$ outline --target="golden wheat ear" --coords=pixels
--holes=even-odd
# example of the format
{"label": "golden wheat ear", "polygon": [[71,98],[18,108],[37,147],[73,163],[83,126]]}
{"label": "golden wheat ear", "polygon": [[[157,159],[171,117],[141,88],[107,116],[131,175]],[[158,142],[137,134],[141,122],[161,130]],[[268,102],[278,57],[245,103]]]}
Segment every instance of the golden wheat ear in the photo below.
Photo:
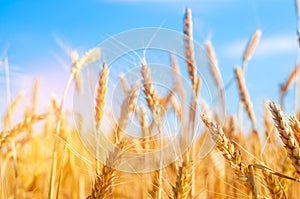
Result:
{"label": "golden wheat ear", "polygon": [[96,129],[99,129],[100,127],[102,118],[104,113],[105,99],[107,87],[109,71],[106,65],[104,63],[99,76],[98,87],[96,95],[95,113]]}
{"label": "golden wheat ear", "polygon": [[255,121],[256,121],[254,112],[252,102],[251,103],[250,97],[247,90],[244,75],[242,70],[240,67],[236,67],[235,70],[235,75],[238,86],[239,94],[240,94],[240,98],[242,102],[243,103],[247,114],[250,120],[252,125],[252,129],[255,129]]}
{"label": "golden wheat ear", "polygon": [[253,197],[257,195],[256,186],[254,179],[254,175],[250,165],[247,164],[241,155],[232,142],[227,138],[220,125],[216,123],[208,117],[202,114],[201,118],[206,127],[208,128],[212,137],[215,142],[217,147],[222,154],[223,156],[229,163],[234,170],[240,181],[241,182],[246,185],[246,186],[251,194],[252,193]]}
{"label": "golden wheat ear", "polygon": [[286,83],[283,83],[280,87],[280,95],[279,93],[280,101],[280,106],[283,110],[284,106],[284,98],[286,94],[290,88],[295,79],[296,79],[297,73],[299,73],[300,67],[300,62],[299,60],[297,64],[294,68],[290,73],[287,78],[285,82]]}
{"label": "golden wheat ear", "polygon": [[191,9],[187,8],[185,13],[184,22],[184,49],[186,61],[187,68],[189,75],[189,77],[192,82],[193,87],[195,87],[197,83],[197,70],[194,55],[193,33],[192,13]]}
{"label": "golden wheat ear", "polygon": [[220,94],[222,109],[224,117],[225,115],[225,95],[223,86],[223,82],[222,77],[218,66],[218,62],[215,53],[212,43],[208,40],[207,40],[205,44],[207,53],[208,54],[210,70],[214,80],[218,88]]}
{"label": "golden wheat ear", "polygon": [[300,174],[300,151],[299,144],[295,137],[293,132],[290,127],[289,127],[284,114],[280,108],[273,102],[269,102],[268,105],[273,118],[273,121],[276,128],[280,135],[280,137],[290,158],[292,161],[293,165],[298,173]]}
{"label": "golden wheat ear", "polygon": [[190,161],[183,160],[182,164],[178,169],[177,175],[176,178],[176,183],[174,187],[173,185],[173,198],[176,199],[186,199],[190,197],[190,195],[192,184],[192,165]]}
{"label": "golden wheat ear", "polygon": [[144,89],[143,90],[146,97],[147,102],[148,106],[153,113],[155,108],[159,103],[158,95],[155,89],[154,88],[153,84],[150,77],[150,68],[149,68],[145,59],[143,59],[142,62],[142,67],[141,72],[144,82],[143,80],[143,85]]}
{"label": "golden wheat ear", "polygon": [[258,30],[255,31],[248,43],[243,56],[243,65],[244,65],[251,59],[256,48],[260,40],[262,33],[262,31],[258,29]]}

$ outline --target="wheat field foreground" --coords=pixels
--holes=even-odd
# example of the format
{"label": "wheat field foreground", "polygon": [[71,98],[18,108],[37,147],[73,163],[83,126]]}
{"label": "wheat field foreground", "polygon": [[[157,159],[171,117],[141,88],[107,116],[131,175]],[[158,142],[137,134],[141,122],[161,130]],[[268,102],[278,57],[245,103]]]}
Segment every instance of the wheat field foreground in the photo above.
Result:
{"label": "wheat field foreground", "polygon": [[[72,85],[80,93],[80,73],[88,65],[96,62],[102,55],[101,48],[92,48],[80,57],[75,50],[71,52],[72,66],[70,76],[61,99],[53,98],[44,111],[37,110],[38,93],[41,89],[37,80],[33,83],[31,102],[27,107],[20,107],[25,95],[21,93],[11,100],[9,90],[3,98],[7,97],[8,107],[4,115],[0,138],[0,173],[1,177],[0,198],[86,198],[91,199],[114,198],[155,198],[159,199],[168,198],[180,199],[193,198],[300,198],[300,112],[295,111],[293,115],[286,115],[284,104],[296,104],[300,101],[287,102],[285,96],[293,88],[300,93],[299,72],[300,63],[298,62],[288,77],[283,77],[278,96],[278,103],[266,101],[264,107],[253,107],[252,99],[246,83],[247,66],[251,67],[250,61],[262,36],[261,29],[254,30],[244,51],[242,59],[242,66],[235,66],[232,72],[236,91],[239,95],[239,113],[229,115],[226,111],[226,92],[212,42],[207,40],[203,48],[206,54],[211,78],[217,90],[220,106],[218,110],[210,106],[202,96],[204,81],[197,70],[197,55],[193,40],[193,22],[191,9],[186,9],[183,22],[183,39],[185,60],[182,64],[174,54],[169,53],[167,58],[172,72],[168,75],[174,80],[171,92],[162,94],[153,82],[151,70],[146,58],[147,54],[139,60],[139,71],[136,76],[141,79],[141,84],[134,84],[126,75],[118,74],[123,100],[118,106],[119,113],[115,122],[110,122],[111,113],[108,109],[111,89],[109,82],[114,72],[104,63],[97,63],[100,69],[96,82],[95,96],[91,103],[93,111],[92,121],[95,135],[101,131],[115,148],[104,155],[101,161],[95,157],[103,152],[96,138],[91,143],[95,142],[93,150],[84,144],[78,132],[86,127],[74,124],[72,110],[65,109],[66,98]],[[168,155],[161,150],[168,145],[172,136],[163,134],[162,122],[169,112],[173,113],[179,128],[178,144],[187,147],[166,166],[163,159]],[[157,152],[157,159],[144,158],[139,160],[141,165],[145,165],[142,173],[137,170],[138,166],[131,171],[118,169],[123,164],[130,161],[126,154],[144,155],[152,152]],[[141,139],[126,134],[133,118]],[[204,155],[199,157],[207,140],[211,140],[212,148]],[[189,90],[186,90],[180,77],[183,73],[187,74]],[[258,121],[256,108],[263,110],[263,121]],[[145,104],[141,105],[138,99],[139,95],[143,97]],[[22,119],[17,119],[16,111],[23,113]],[[8,61],[0,64],[9,70]],[[184,95],[191,92],[190,100]],[[200,120],[200,129],[195,125]],[[264,124],[260,129],[259,123]],[[9,80],[6,85],[9,88]],[[84,115],[78,115],[78,119]],[[243,120],[242,115],[247,116]]]}

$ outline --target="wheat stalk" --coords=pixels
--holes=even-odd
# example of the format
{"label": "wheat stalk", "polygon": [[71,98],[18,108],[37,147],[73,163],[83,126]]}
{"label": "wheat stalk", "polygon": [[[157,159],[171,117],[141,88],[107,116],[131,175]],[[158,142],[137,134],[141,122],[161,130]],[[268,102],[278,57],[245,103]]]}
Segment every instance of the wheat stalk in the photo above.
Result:
{"label": "wheat stalk", "polygon": [[[60,117],[62,112],[64,103],[69,89],[72,82],[77,77],[81,69],[85,67],[89,64],[93,62],[94,62],[100,58],[100,49],[98,48],[93,48],[87,52],[77,60],[72,63],[71,73],[68,80],[66,85],[60,102],[58,111],[57,112],[57,122],[55,132],[56,135],[59,136],[61,131],[61,117]],[[51,167],[50,184],[48,195],[48,199],[53,199],[54,197],[54,191],[56,182],[58,154],[57,149],[57,140],[55,140],[54,143],[53,150]],[[59,192],[60,188],[60,180],[57,185],[56,193],[56,197],[58,197]],[[60,172],[60,177],[62,174],[62,168]],[[64,153],[63,158],[64,160],[65,154],[65,153]],[[65,150],[65,145],[64,147],[64,152]]]}
{"label": "wheat stalk", "polygon": [[265,135],[268,140],[269,143],[274,143],[275,139],[275,135],[273,125],[271,119],[270,121],[268,106],[266,103],[264,106],[264,111],[263,115],[264,121]]}

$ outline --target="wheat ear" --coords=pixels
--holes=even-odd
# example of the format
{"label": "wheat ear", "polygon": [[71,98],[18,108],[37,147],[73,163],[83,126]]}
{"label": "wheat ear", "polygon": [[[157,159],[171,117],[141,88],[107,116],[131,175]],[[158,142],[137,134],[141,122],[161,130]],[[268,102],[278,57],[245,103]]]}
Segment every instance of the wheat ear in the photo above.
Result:
{"label": "wheat ear", "polygon": [[45,119],[45,115],[35,115],[28,117],[24,120],[16,125],[11,129],[7,131],[0,132],[0,149],[2,148],[16,137],[19,133],[27,130],[29,126],[31,126],[36,123],[44,119]]}
{"label": "wheat ear", "polygon": [[197,74],[197,70],[194,55],[193,33],[192,13],[191,9],[187,8],[185,13],[184,22],[184,46],[186,62],[187,67],[189,75],[189,77],[192,82],[193,88],[197,83],[198,79]]}
{"label": "wheat ear", "polygon": [[280,86],[280,106],[283,110],[283,107],[284,97],[287,92],[291,86],[293,82],[296,78],[297,73],[300,69],[300,63],[299,61],[293,70],[292,70],[288,76],[286,81],[285,82],[285,83]]}
{"label": "wheat ear", "polygon": [[122,87],[124,94],[126,94],[130,91],[129,90],[128,84],[124,76],[124,74],[120,74],[119,77],[120,83]]}
{"label": "wheat ear", "polygon": [[285,199],[287,198],[283,188],[280,183],[278,179],[274,178],[273,174],[272,174],[267,171],[263,170],[262,172],[264,177],[265,183],[266,181],[267,188],[269,191],[272,198],[277,199]]}
{"label": "wheat ear", "polygon": [[300,46],[300,0],[297,0],[295,1],[296,5],[297,16],[298,26],[297,33],[298,39],[298,43]]}
{"label": "wheat ear", "polygon": [[223,113],[224,117],[225,115],[225,96],[224,92],[223,83],[222,77],[218,66],[218,61],[217,61],[215,53],[213,47],[212,43],[210,41],[206,41],[206,44],[205,44],[209,60],[209,64],[211,72],[212,75],[218,88],[220,94],[221,102]]}
{"label": "wheat ear", "polygon": [[[63,93],[57,113],[57,122],[56,126],[55,133],[58,137],[60,135],[61,127],[61,116],[60,118],[63,108],[64,102],[66,98],[68,91],[73,80],[77,81],[76,80],[76,78],[81,69],[85,67],[89,64],[93,62],[94,62],[100,58],[100,49],[98,48],[94,48],[88,51],[76,61],[72,62],[72,66],[71,73],[68,80]],[[50,177],[50,184],[49,188],[48,197],[49,199],[53,199],[54,197],[54,191],[56,182],[57,168],[58,157],[57,146],[57,141],[55,138],[53,149]],[[60,180],[57,185],[56,193],[56,197],[58,197],[59,192],[60,188]],[[62,173],[62,169],[60,172],[60,177]],[[64,152],[66,146],[64,144]],[[64,159],[64,154],[63,157]]]}
{"label": "wheat ear", "polygon": [[180,77],[181,72],[180,71],[176,57],[174,54],[171,54],[171,65],[173,73],[175,84],[174,89],[175,87],[175,89],[178,93],[181,99],[182,99],[182,103],[184,103],[185,99],[185,92],[182,85],[182,81]]}
{"label": "wheat ear", "polygon": [[228,161],[238,177],[238,178],[241,182],[245,183],[246,187],[252,192],[253,196],[253,197],[257,195],[256,191],[256,187],[254,181],[253,172],[251,166],[246,164],[242,158],[240,152],[235,149],[235,147],[231,141],[227,138],[222,129],[221,126],[212,121],[211,119],[203,115],[201,117],[203,122],[209,130],[213,140],[216,142],[217,147],[220,151],[225,159]]}
{"label": "wheat ear", "polygon": [[[243,63],[244,67],[246,66],[244,65],[251,59],[254,52],[258,44],[261,37],[262,32],[259,29],[255,31],[248,43],[243,56]],[[244,70],[246,69],[244,68]]]}
{"label": "wheat ear", "polygon": [[142,67],[141,72],[143,79],[144,79],[143,84],[144,89],[143,90],[146,97],[147,103],[148,103],[148,107],[153,111],[155,110],[155,108],[159,103],[158,95],[155,90],[150,77],[150,70],[147,64],[145,59],[143,59],[142,62]]}
{"label": "wheat ear", "polygon": [[101,170],[96,172],[96,176],[92,190],[91,194],[86,198],[88,199],[102,199],[107,198],[107,197],[111,190],[114,181],[117,177],[115,174],[116,171],[115,166],[119,163],[121,158],[122,158],[122,154],[121,151],[126,149],[127,144],[126,141],[120,141],[119,143],[115,143],[116,145],[115,149],[113,151],[109,152],[108,156],[106,160],[106,164],[102,166]]}
{"label": "wheat ear", "polygon": [[192,177],[191,173],[193,172],[192,169],[191,162],[188,160],[183,160],[182,165],[179,167],[175,185],[173,188],[173,198],[176,199],[185,199],[189,198],[192,185]]}
{"label": "wheat ear", "polygon": [[294,136],[298,143],[299,145],[300,143],[300,123],[296,117],[295,116],[291,116],[289,119],[290,126],[292,131],[293,131]]}
{"label": "wheat ear", "polygon": [[240,98],[242,102],[243,103],[247,114],[252,124],[252,127],[254,130],[255,126],[255,115],[252,106],[253,106],[249,96],[248,91],[247,91],[244,77],[242,69],[240,67],[236,67],[235,70],[236,81],[237,81],[239,93],[240,94]]}
{"label": "wheat ear", "polygon": [[273,117],[274,124],[280,135],[280,137],[284,145],[289,157],[291,158],[293,165],[298,173],[300,173],[300,153],[299,144],[296,139],[293,133],[287,123],[286,118],[284,114],[280,108],[273,102],[268,102],[269,109]]}
{"label": "wheat ear", "polygon": [[11,124],[11,118],[16,111],[20,103],[24,97],[25,94],[22,92],[17,95],[17,96],[12,102],[9,106],[7,111],[5,115],[4,114],[4,118],[3,127],[5,128],[9,127]]}
{"label": "wheat ear", "polygon": [[103,117],[105,102],[105,98],[107,86],[108,80],[109,71],[106,65],[104,63],[102,69],[103,70],[101,70],[98,83],[98,87],[96,97],[95,113],[96,129],[99,129],[101,124],[102,117]]}
{"label": "wheat ear", "polygon": [[120,115],[117,126],[115,130],[114,137],[115,135],[115,143],[117,143],[121,140],[122,140],[123,135],[122,134],[124,128],[126,128],[128,117],[131,112],[134,112],[136,105],[136,100],[139,92],[138,91],[138,86],[137,84],[133,86],[130,91],[125,98],[121,106],[121,110]]}

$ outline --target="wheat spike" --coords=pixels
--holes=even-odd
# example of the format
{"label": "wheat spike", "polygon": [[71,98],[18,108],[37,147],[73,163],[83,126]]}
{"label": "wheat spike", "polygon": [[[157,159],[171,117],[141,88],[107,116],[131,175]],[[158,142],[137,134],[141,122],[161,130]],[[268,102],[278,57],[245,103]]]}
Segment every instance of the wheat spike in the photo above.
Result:
{"label": "wheat spike", "polygon": [[179,167],[175,185],[173,188],[173,198],[176,199],[184,199],[189,198],[190,190],[191,192],[192,181],[192,177],[191,172],[192,174],[192,169],[191,162],[189,161],[183,160],[182,165]]}
{"label": "wheat spike", "polygon": [[5,115],[4,114],[4,118],[3,127],[6,128],[10,125],[11,125],[11,118],[12,116],[16,111],[20,103],[24,97],[25,93],[22,92],[17,95],[17,96],[9,106],[7,111]]}
{"label": "wheat spike", "polygon": [[255,31],[247,45],[246,49],[243,56],[243,62],[244,64],[248,62],[251,59],[255,49],[257,46],[261,37],[262,32],[259,29]]}
{"label": "wheat spike", "polygon": [[99,129],[101,124],[102,117],[103,117],[105,102],[105,98],[107,86],[108,80],[109,71],[106,65],[104,63],[102,69],[103,70],[101,70],[98,83],[98,87],[96,97],[95,113],[96,129]]}
{"label": "wheat spike", "polygon": [[185,93],[184,89],[182,85],[182,81],[180,77],[181,72],[180,71],[176,57],[174,54],[171,54],[171,64],[174,78],[175,84],[174,86],[175,90],[176,91],[177,91],[181,99],[182,103],[184,103],[185,99]]}
{"label": "wheat spike", "polygon": [[75,76],[77,76],[77,74],[80,70],[93,62],[94,62],[100,58],[100,48],[96,47],[97,48],[93,48],[88,51],[83,55],[80,58],[76,59],[78,57],[78,55],[74,57],[76,57],[75,60],[73,58],[72,63],[72,74]]}
{"label": "wheat spike", "polygon": [[220,151],[225,159],[228,161],[238,177],[239,180],[245,184],[252,193],[254,198],[258,194],[254,191],[256,187],[254,182],[253,179],[253,175],[251,170],[249,166],[243,160],[239,151],[236,151],[235,147],[232,143],[226,136],[223,131],[220,125],[219,125],[214,122],[209,118],[203,115],[202,114],[201,118],[204,123],[209,130],[211,135],[213,139],[216,143],[217,147]]}
{"label": "wheat spike", "polygon": [[94,184],[92,190],[91,194],[86,198],[89,199],[100,199],[107,198],[114,181],[117,177],[118,176],[115,176],[116,169],[115,168],[120,161],[122,157],[122,153],[119,151],[124,150],[126,150],[127,145],[127,141],[125,140],[117,143],[115,143],[116,147],[113,151],[109,153],[105,165],[103,165],[101,171],[96,171],[96,176]]}
{"label": "wheat spike", "polygon": [[33,87],[32,98],[31,114],[34,114],[38,105],[37,98],[39,86],[39,80],[37,79],[35,79]]}
{"label": "wheat spike", "polygon": [[284,97],[287,92],[291,86],[293,82],[296,78],[296,76],[298,72],[300,69],[300,60],[295,67],[290,73],[287,78],[287,79],[284,84],[283,83],[280,87],[280,105],[282,109],[283,107],[283,103]]}
{"label": "wheat spike", "polygon": [[136,105],[136,100],[139,92],[138,91],[138,86],[137,84],[133,86],[130,91],[125,98],[121,106],[121,111],[117,126],[115,132],[114,137],[115,135],[115,142],[118,143],[122,138],[123,137],[122,132],[125,127],[126,127],[129,114],[132,112],[134,112]]}
{"label": "wheat spike", "polygon": [[19,133],[27,130],[28,128],[29,127],[38,122],[44,119],[45,119],[45,115],[33,115],[33,116],[25,118],[24,120],[16,125],[11,129],[7,131],[0,132],[0,149],[3,147],[16,137]]}
{"label": "wheat spike", "polygon": [[268,189],[272,198],[277,199],[285,199],[287,198],[283,188],[278,179],[275,178],[272,174],[267,171],[264,170],[262,173],[263,173],[264,179],[266,183]]}
{"label": "wheat spike", "polygon": [[176,114],[180,121],[182,121],[182,110],[180,105],[178,101],[175,96],[172,96],[170,99],[170,100],[172,107],[174,110]]}
{"label": "wheat spike", "polygon": [[300,146],[300,122],[298,120],[295,116],[291,116],[290,118],[289,116],[289,121],[291,129],[293,132],[294,136]]}
{"label": "wheat spike", "polygon": [[216,58],[212,43],[208,40],[205,44],[209,60],[209,64],[211,72],[212,75],[218,88],[220,94],[221,102],[223,113],[225,116],[225,96],[224,92],[223,83],[222,77],[218,66],[218,62]]}
{"label": "wheat spike", "polygon": [[298,21],[300,20],[300,0],[296,0],[295,2],[296,4],[296,9],[297,13]]}
{"label": "wheat spike", "polygon": [[249,96],[248,92],[246,88],[245,81],[242,69],[240,67],[236,67],[235,70],[236,81],[237,81],[239,93],[240,94],[240,98],[243,103],[247,114],[252,124],[252,127],[254,130],[255,126],[255,115],[252,106],[253,106]]}
{"label": "wheat spike", "polygon": [[142,62],[142,68],[141,73],[144,80],[143,83],[144,88],[143,90],[146,97],[147,103],[148,103],[148,107],[153,111],[155,110],[155,107],[159,105],[159,102],[158,95],[155,90],[150,77],[150,71],[149,67],[148,67],[145,59],[143,59]]}
{"label": "wheat spike", "polygon": [[184,44],[186,63],[189,75],[190,80],[192,81],[192,85],[194,86],[196,85],[198,80],[197,75],[197,70],[195,61],[194,56],[193,34],[193,30],[192,15],[191,9],[187,8],[185,13],[184,22]]}
{"label": "wheat spike", "polygon": [[270,102],[269,104],[268,102],[269,109],[272,115],[275,126],[278,131],[280,135],[280,137],[284,145],[289,157],[291,158],[293,165],[298,173],[300,173],[300,153],[299,144],[296,139],[293,133],[287,123],[286,118],[282,111],[274,102]]}
{"label": "wheat spike", "polygon": [[124,76],[124,74],[120,74],[119,77],[120,83],[122,87],[124,94],[127,94],[129,91],[128,84]]}

